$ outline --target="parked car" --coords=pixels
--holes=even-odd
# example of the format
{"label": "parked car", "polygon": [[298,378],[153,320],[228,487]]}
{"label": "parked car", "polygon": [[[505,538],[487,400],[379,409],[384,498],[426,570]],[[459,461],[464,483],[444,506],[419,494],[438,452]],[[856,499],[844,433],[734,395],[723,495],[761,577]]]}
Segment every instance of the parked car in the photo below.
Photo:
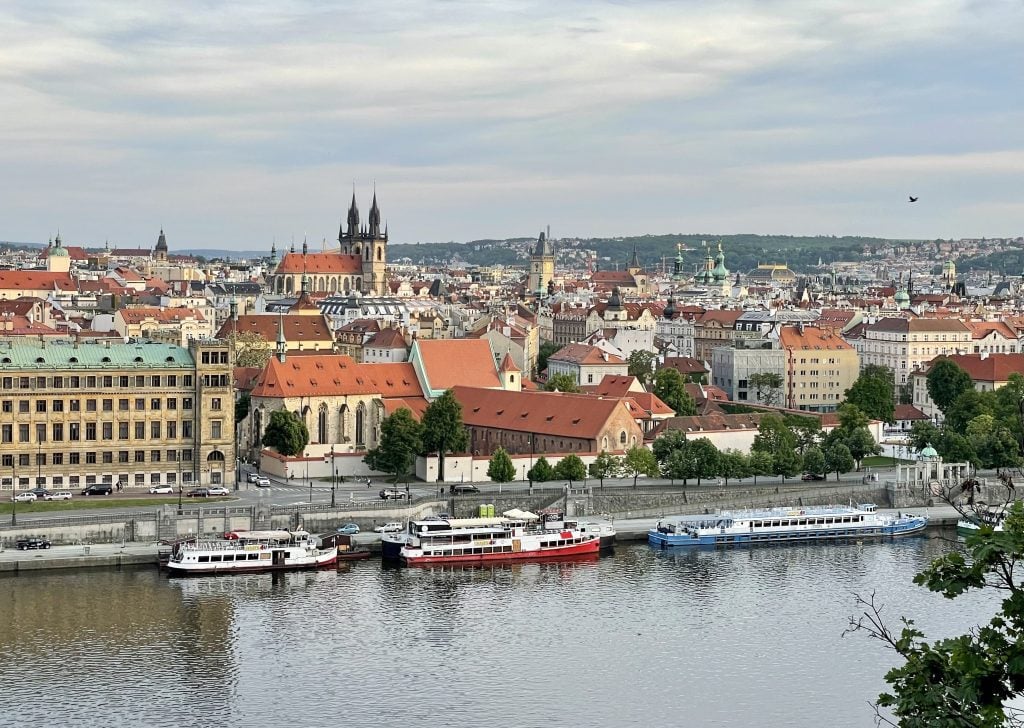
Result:
{"label": "parked car", "polygon": [[378,492],[381,499],[404,499],[408,497],[406,490],[396,489],[383,489]]}
{"label": "parked car", "polygon": [[50,491],[44,487],[37,487],[28,491],[35,494],[38,499],[44,499],[45,497]]}
{"label": "parked car", "polygon": [[265,476],[259,476],[253,481],[257,487],[270,487],[271,483],[269,478]]}
{"label": "parked car", "polygon": [[347,523],[337,528],[336,531],[338,534],[347,535],[355,535],[360,533],[360,529],[358,525],[354,523]]}
{"label": "parked car", "polygon": [[372,528],[374,532],[383,534],[384,533],[391,533],[402,532],[404,529],[404,525],[399,522],[390,522]]}
{"label": "parked car", "polygon": [[54,492],[49,492],[44,496],[44,500],[48,501],[63,500],[72,500],[72,493],[69,491],[52,491]]}
{"label": "parked car", "polygon": [[476,486],[471,484],[458,484],[450,486],[450,492],[453,494],[473,494],[480,493],[480,489]]}
{"label": "parked car", "polygon": [[169,485],[155,485],[149,488],[149,494],[169,494],[173,493],[173,487]]}
{"label": "parked car", "polygon": [[113,489],[111,485],[107,484],[94,484],[88,486],[81,491],[81,495],[107,495],[111,494]]}
{"label": "parked car", "polygon": [[260,476],[258,472],[250,472],[247,476],[247,482],[252,483],[257,483],[261,476]]}
{"label": "parked car", "polygon": [[48,549],[52,546],[49,540],[42,538],[23,538],[16,541],[16,546],[18,550],[41,549]]}
{"label": "parked car", "polygon": [[35,493],[31,491],[27,491],[25,492],[19,493],[13,496],[12,500],[19,502],[33,502],[37,500],[37,497]]}
{"label": "parked car", "polygon": [[225,496],[229,495],[229,491],[226,487],[220,486],[212,486],[207,489],[210,496]]}
{"label": "parked car", "polygon": [[208,497],[210,493],[209,489],[204,487],[190,489],[186,494],[186,497]]}
{"label": "parked car", "polygon": [[821,481],[826,479],[826,476],[812,473],[806,473],[802,476],[801,480],[806,481]]}

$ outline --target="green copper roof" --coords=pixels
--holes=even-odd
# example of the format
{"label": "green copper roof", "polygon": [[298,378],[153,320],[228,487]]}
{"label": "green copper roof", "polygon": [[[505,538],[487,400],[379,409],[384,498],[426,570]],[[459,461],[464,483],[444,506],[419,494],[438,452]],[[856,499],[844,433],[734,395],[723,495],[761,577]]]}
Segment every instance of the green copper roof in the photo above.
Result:
{"label": "green copper roof", "polygon": [[93,368],[98,369],[137,368],[193,368],[194,362],[189,350],[176,345],[152,342],[132,343],[113,342],[108,346],[104,343],[79,343],[76,347],[72,342],[34,341],[11,343],[0,342],[0,371],[20,369],[70,369]]}

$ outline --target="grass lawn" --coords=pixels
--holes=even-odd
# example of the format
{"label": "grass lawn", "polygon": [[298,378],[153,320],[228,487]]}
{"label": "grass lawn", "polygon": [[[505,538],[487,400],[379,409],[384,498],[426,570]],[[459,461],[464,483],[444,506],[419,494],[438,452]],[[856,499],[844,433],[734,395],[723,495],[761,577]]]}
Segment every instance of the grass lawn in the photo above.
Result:
{"label": "grass lawn", "polygon": [[[171,497],[136,498],[115,498],[98,496],[74,498],[69,501],[37,501],[29,503],[17,503],[17,513],[61,512],[105,508],[133,508],[155,506],[170,504],[177,505],[177,496]],[[183,506],[198,504],[202,505],[212,502],[220,502],[234,499],[219,496],[218,498],[183,498],[182,502]],[[11,514],[14,504],[10,502],[0,503],[0,514]]]}
{"label": "grass lawn", "polygon": [[900,459],[887,456],[871,456],[863,459],[862,465],[865,467],[891,467],[898,463],[907,464],[915,462],[911,460]]}

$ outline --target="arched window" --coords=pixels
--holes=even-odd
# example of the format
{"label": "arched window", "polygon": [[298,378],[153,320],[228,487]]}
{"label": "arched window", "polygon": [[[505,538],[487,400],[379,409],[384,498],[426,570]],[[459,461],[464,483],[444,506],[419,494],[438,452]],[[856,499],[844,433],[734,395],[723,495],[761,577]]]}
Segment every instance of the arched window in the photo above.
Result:
{"label": "arched window", "polygon": [[207,462],[224,462],[225,458],[222,452],[215,450],[210,452],[207,458]]}
{"label": "arched window", "polygon": [[340,442],[344,443],[349,441],[350,437],[348,422],[350,411],[348,405],[344,403],[339,410],[339,420]]}
{"label": "arched window", "polygon": [[602,450],[607,450],[608,446],[608,440],[607,436],[606,436],[602,438]]}
{"label": "arched window", "polygon": [[344,278],[343,285],[343,290],[346,291],[352,290],[350,288],[350,280],[347,276]]}
{"label": "arched window", "polygon": [[383,261],[383,249],[381,246],[377,246],[377,261]]}
{"label": "arched window", "polygon": [[369,246],[368,246],[365,251],[365,259],[368,261],[372,260],[371,259],[371,254],[372,252]]}
{"label": "arched window", "polygon": [[289,294],[293,292],[293,281],[291,277],[288,277],[285,283],[285,292]]}
{"label": "arched window", "polygon": [[317,277],[317,291],[325,291],[325,279],[322,277]]}
{"label": "arched window", "polygon": [[318,414],[318,425],[317,429],[318,439],[317,441],[321,444],[328,443],[328,429],[327,408],[325,404],[322,404],[319,409]]}
{"label": "arched window", "polygon": [[357,406],[355,420],[355,439],[357,448],[365,445],[365,407],[363,403],[361,403]]}
{"label": "arched window", "polygon": [[621,431],[620,434],[620,444],[625,445],[627,441],[627,435],[625,431]]}
{"label": "arched window", "polygon": [[338,289],[338,279],[335,275],[335,277],[331,277],[330,282],[330,291],[335,293]]}

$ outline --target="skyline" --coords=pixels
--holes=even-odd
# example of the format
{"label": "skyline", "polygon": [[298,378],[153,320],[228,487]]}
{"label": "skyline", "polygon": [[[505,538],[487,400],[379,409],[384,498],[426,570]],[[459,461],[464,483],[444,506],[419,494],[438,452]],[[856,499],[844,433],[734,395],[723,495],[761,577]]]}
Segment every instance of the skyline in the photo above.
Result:
{"label": "skyline", "polygon": [[200,3],[16,3],[0,21],[0,161],[7,173],[0,184],[0,238],[41,243],[59,230],[68,245],[152,245],[162,225],[172,248],[269,249],[271,242],[335,240],[354,187],[364,220],[375,186],[394,244],[530,236],[550,225],[554,237],[609,237],[680,232],[853,235],[916,239],[1020,236],[1024,205],[1014,194],[1024,186],[1024,99],[1013,93],[1024,55],[1012,32],[1024,25],[1024,5],[995,2],[835,2],[825,8],[798,2],[663,3],[430,3],[409,1],[340,9],[313,2],[247,4],[244,10]]}

